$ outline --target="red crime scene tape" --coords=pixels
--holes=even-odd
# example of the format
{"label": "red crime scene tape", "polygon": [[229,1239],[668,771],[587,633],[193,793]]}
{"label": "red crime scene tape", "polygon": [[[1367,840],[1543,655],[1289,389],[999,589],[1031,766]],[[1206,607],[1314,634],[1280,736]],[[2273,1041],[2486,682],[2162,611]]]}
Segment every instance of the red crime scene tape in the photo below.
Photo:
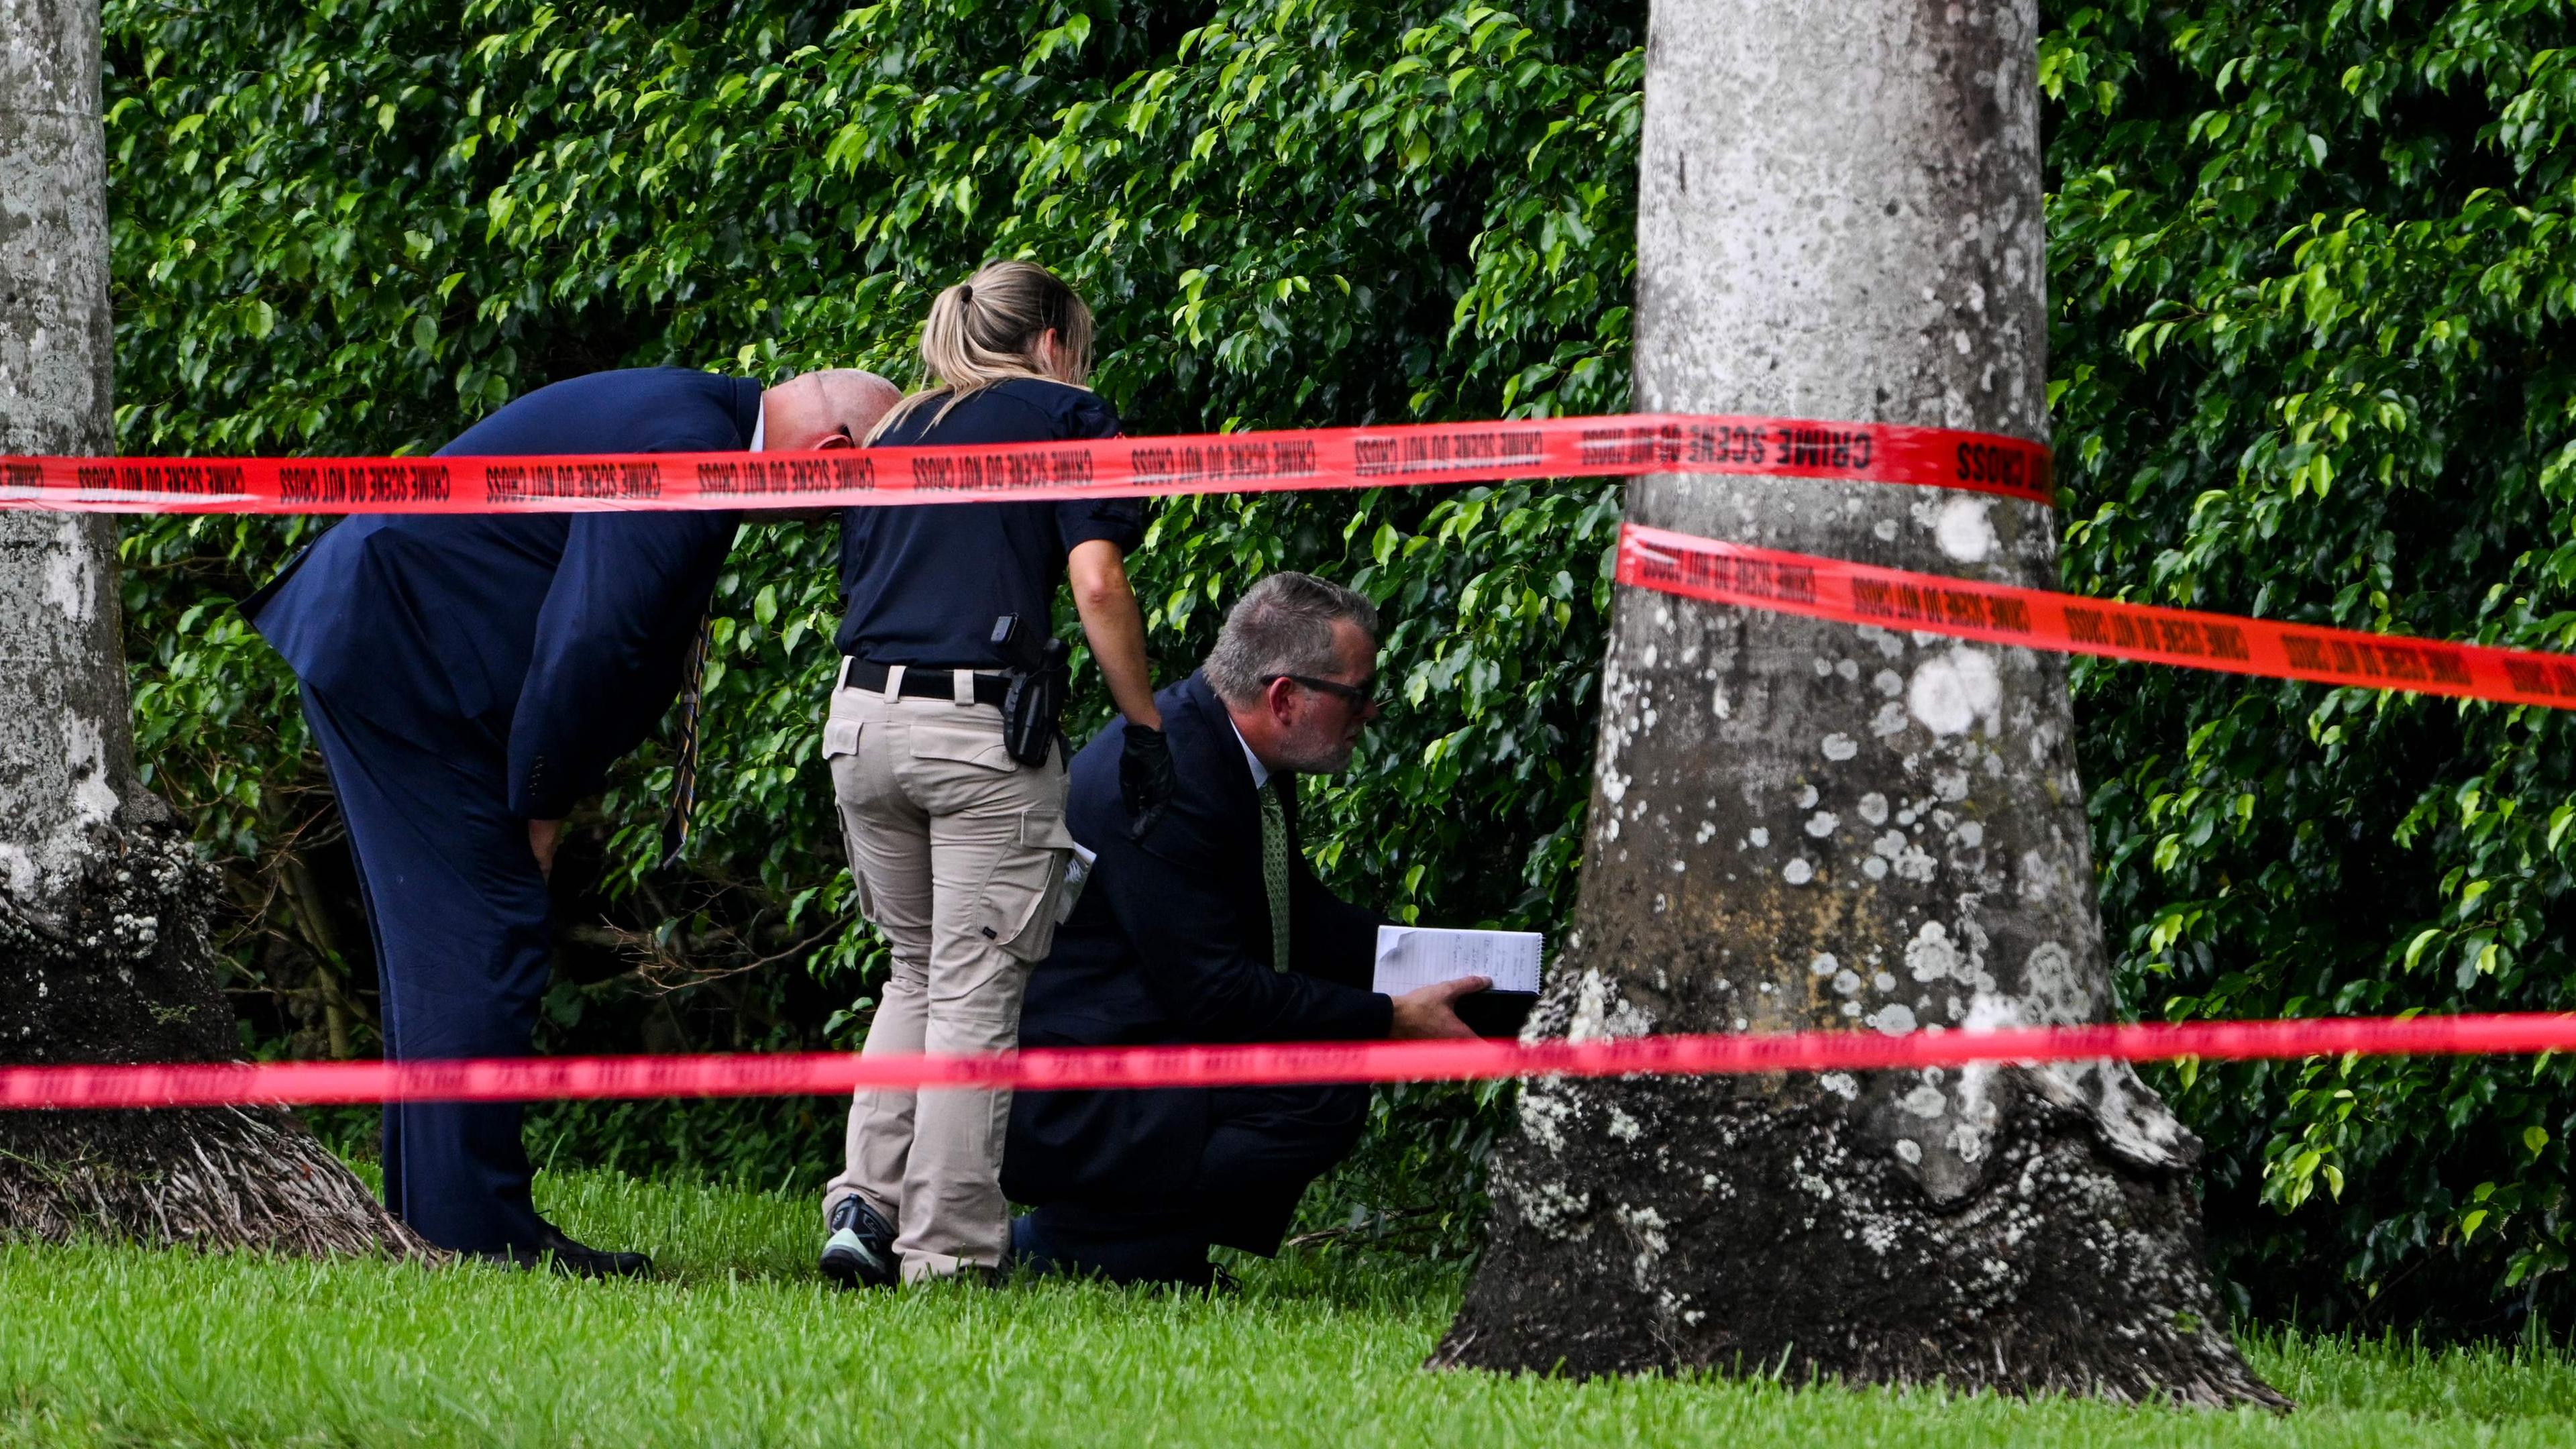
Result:
{"label": "red crime scene tape", "polygon": [[0,508],[159,513],[449,513],[798,508],[1381,487],[1511,479],[1685,473],[1791,476],[1964,489],[2048,504],[2055,493],[2048,447],[2008,436],[1921,427],[1732,416],[1625,415],[1012,444],[861,449],[808,453],[635,454],[594,456],[241,459],[0,457]]}
{"label": "red crime scene tape", "polygon": [[1055,1049],[967,1057],[822,1053],[507,1059],[441,1062],[301,1062],[0,1067],[0,1109],[134,1108],[274,1104],[323,1105],[399,1100],[504,1101],[694,1096],[837,1095],[858,1087],[1100,1089],[1903,1069],[2001,1062],[2291,1059],[2332,1055],[2540,1053],[2576,1048],[2576,1014],[2522,1014],[2033,1027],[1989,1031],[1821,1032],[1650,1036],[1586,1042],[1473,1040]]}
{"label": "red crime scene tape", "polygon": [[[799,507],[1367,487],[1520,478],[1695,472],[1794,476],[1965,489],[2047,503],[2054,496],[2047,449],[2021,440],[1949,430],[1756,418],[1644,415],[959,448],[566,458],[200,460],[0,458],[0,507],[126,512],[487,512]],[[2034,1027],[1980,1032],[1674,1035],[1591,1042],[1439,1041],[1031,1050],[977,1057],[822,1054],[503,1059],[463,1062],[301,1062],[0,1067],[0,1109],[838,1094],[861,1086],[1049,1090],[1924,1068],[2001,1061],[2295,1058],[2337,1054],[2535,1053],[2576,1048],[2576,1015],[2531,1015]],[[1970,639],[2239,673],[2559,707],[2576,706],[2576,658],[2106,601],[1864,565],[1627,525],[1620,536],[1619,582],[1692,599]]]}
{"label": "red crime scene tape", "polygon": [[2576,709],[2576,657],[2290,624],[2278,621],[2102,600],[2052,591],[1975,582],[1714,540],[1631,524],[1623,527],[1616,570],[1621,583],[1687,598],[1900,630],[2226,672]]}

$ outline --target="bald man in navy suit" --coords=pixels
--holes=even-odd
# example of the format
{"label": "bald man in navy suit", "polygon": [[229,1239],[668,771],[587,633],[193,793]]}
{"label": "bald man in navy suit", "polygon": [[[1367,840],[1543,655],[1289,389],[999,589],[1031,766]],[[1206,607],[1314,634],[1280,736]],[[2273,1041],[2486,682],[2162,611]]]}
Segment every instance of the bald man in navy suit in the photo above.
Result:
{"label": "bald man in navy suit", "polygon": [[[551,954],[546,881],[562,819],[669,710],[739,520],[730,510],[355,516],[328,530],[241,610],[293,667],[348,830],[376,948],[386,1056],[405,1060],[519,1056],[528,1053]],[[855,446],[900,395],[881,379],[855,370],[811,373],[766,391],[755,382],[674,367],[596,373],[546,386],[507,405],[440,450],[440,456],[816,450]],[[499,1262],[594,1275],[648,1272],[642,1254],[597,1251],[568,1239],[534,1211],[520,1105],[404,1102],[383,1110],[383,1180],[388,1207],[432,1244]]]}

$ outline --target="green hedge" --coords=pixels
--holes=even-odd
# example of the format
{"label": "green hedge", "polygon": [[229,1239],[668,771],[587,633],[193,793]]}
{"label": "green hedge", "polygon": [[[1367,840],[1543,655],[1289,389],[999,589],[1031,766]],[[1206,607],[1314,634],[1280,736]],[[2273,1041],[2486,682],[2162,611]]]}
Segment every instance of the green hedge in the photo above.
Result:
{"label": "green hedge", "polygon": [[[1065,271],[1101,309],[1100,387],[1139,431],[1609,411],[1625,406],[1642,5],[889,3],[825,15],[787,4],[255,3],[199,8],[110,0],[110,95],[124,446],[154,452],[422,450],[530,386],[602,366],[668,362],[752,372],[858,362],[902,377],[926,298],[989,255],[1029,255]],[[2056,408],[2070,588],[2306,620],[2551,646],[2570,643],[2569,201],[2562,132],[2575,111],[2563,4],[2121,3],[2047,6]],[[2576,763],[2554,715],[2088,664],[2079,708],[2107,911],[2131,1008],[2179,1017],[2563,1006]],[[1320,866],[1354,896],[1421,919],[1555,927],[1574,884],[1616,489],[1578,484],[1168,503],[1136,565],[1162,671],[1188,668],[1234,591],[1282,564],[1347,579],[1390,605],[1389,670],[1403,696],[1348,778],[1310,788]],[[549,1044],[660,1048],[846,1044],[880,960],[849,912],[814,749],[833,609],[829,528],[748,527],[725,577],[704,828],[684,879],[642,874],[668,756],[648,745],[579,825]],[[2473,1328],[2564,1283],[2570,1074],[2559,1060],[2219,1067],[2164,1079],[2209,1143],[2212,1241],[2251,1305],[2369,1323],[2427,1313]],[[126,540],[139,721],[154,782],[192,814],[238,890],[234,947],[253,1045],[266,1052],[369,1051],[365,936],[284,672],[225,606],[309,531],[292,520],[144,520]],[[1472,1243],[1475,1162],[1500,1117],[1495,1092],[1384,1092],[1371,1149],[1309,1215],[1448,1250]],[[545,1119],[563,1154],[811,1182],[837,1140],[830,1103],[556,1110]]]}
{"label": "green hedge", "polygon": [[[2569,314],[2576,297],[2566,129],[2576,113],[2566,7],[2518,0],[2440,5],[2292,3],[2068,8],[2042,48],[2042,75],[2057,97],[2051,235],[2058,328],[2052,397],[2061,457],[2077,463],[2065,572],[2071,589],[2368,629],[2552,648],[2576,644]],[[2128,1002],[2169,1017],[2556,1009],[2576,1005],[2569,867],[2576,859],[2576,740],[2562,714],[2091,663],[2078,672],[2097,854]],[[2212,1236],[2257,1295],[2377,1326],[2433,1312],[2464,1327],[2501,1326],[2511,1311],[2565,1292],[2571,1064],[2557,1058],[2216,1066],[2166,1078],[2211,1146]]]}

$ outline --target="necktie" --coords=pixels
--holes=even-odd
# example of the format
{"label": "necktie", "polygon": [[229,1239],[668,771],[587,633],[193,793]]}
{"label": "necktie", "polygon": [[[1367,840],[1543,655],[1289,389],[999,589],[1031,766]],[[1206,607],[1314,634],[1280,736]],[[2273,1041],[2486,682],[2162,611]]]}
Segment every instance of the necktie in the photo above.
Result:
{"label": "necktie", "polygon": [[1270,912],[1274,971],[1285,973],[1290,967],[1290,913],[1289,834],[1280,792],[1281,780],[1276,777],[1260,791],[1263,874]]}
{"label": "necktie", "polygon": [[711,643],[712,612],[703,618],[683,668],[680,729],[670,808],[662,824],[660,869],[669,869],[677,863],[689,838],[699,756],[701,712],[705,666]]}

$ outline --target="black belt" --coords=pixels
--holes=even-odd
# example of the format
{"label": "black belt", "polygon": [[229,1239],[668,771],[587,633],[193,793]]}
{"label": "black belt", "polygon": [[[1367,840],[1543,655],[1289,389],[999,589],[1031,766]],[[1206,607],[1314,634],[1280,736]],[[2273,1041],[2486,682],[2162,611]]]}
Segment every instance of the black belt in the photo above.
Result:
{"label": "black belt", "polygon": [[[954,700],[954,667],[907,665],[897,694],[901,697]],[[847,658],[841,687],[882,694],[891,671],[887,666],[854,657]],[[1009,685],[1007,678],[995,674],[976,672],[973,681],[973,702],[999,708],[1004,705]]]}

